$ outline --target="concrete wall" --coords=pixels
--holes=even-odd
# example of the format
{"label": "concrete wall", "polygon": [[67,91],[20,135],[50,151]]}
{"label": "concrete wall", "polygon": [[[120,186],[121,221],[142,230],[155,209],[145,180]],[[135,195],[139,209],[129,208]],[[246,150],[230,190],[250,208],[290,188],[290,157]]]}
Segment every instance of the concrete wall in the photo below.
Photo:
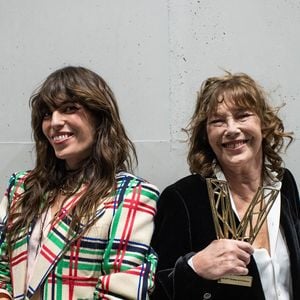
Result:
{"label": "concrete wall", "polygon": [[0,87],[1,91],[0,106],[0,188],[2,193],[12,172],[23,169],[30,169],[35,161],[31,133],[28,100],[33,90],[55,69],[71,64],[88,67],[102,75],[113,89],[119,102],[122,118],[130,136],[136,142],[139,158],[139,167],[135,172],[162,188],[175,180],[187,174],[185,136],[180,129],[187,124],[194,107],[196,92],[203,80],[209,76],[222,74],[224,69],[234,72],[245,72],[255,78],[267,89],[274,104],[288,104],[280,111],[287,130],[294,131],[296,139],[285,156],[286,165],[291,169],[300,185],[300,166],[298,161],[300,128],[297,119],[300,103],[299,55],[300,51],[300,2],[295,0],[226,0],[189,1],[179,0],[54,0],[50,1],[32,0],[0,0]]}

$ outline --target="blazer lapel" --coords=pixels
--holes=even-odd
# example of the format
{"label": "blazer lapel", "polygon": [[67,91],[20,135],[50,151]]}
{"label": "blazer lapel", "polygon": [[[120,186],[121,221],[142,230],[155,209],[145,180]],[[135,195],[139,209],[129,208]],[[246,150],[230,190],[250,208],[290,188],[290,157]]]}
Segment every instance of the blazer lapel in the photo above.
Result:
{"label": "blazer lapel", "polygon": [[37,257],[36,264],[38,267],[33,270],[33,275],[29,281],[29,285],[27,293],[28,298],[29,296],[30,298],[41,285],[55,266],[57,262],[66,250],[67,250],[70,243],[74,241],[82,230],[83,226],[76,231],[69,231],[70,227],[71,217],[69,213],[85,191],[86,188],[81,188],[76,194],[69,198],[63,206],[60,212],[54,221],[44,242],[41,246],[41,249]]}

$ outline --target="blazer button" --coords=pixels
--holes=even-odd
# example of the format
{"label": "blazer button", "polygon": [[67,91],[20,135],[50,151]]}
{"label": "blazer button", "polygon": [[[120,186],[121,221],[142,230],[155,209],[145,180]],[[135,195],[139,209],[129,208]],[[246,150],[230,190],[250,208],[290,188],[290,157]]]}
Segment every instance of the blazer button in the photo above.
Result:
{"label": "blazer button", "polygon": [[205,293],[203,296],[203,300],[206,300],[211,299],[211,293]]}

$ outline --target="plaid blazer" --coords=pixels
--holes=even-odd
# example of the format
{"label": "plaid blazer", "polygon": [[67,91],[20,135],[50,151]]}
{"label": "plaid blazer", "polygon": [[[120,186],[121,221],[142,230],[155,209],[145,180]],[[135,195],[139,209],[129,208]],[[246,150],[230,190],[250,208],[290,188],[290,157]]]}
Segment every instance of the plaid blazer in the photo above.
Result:
{"label": "plaid blazer", "polygon": [[[83,299],[148,299],[148,292],[153,288],[153,279],[157,261],[156,255],[149,245],[153,230],[153,218],[156,212],[156,203],[159,193],[156,187],[126,172],[122,172],[117,175],[117,189],[114,194],[99,206],[94,217],[92,226],[78,239],[78,233],[73,232],[67,237],[71,216],[70,211],[85,191],[86,186],[82,186],[75,194],[65,201],[62,209],[54,221],[37,257],[37,261],[27,288],[26,283],[28,244],[34,224],[30,228],[29,232],[21,231],[17,240],[12,246],[12,252],[8,253],[5,231],[9,208],[17,201],[25,189],[24,182],[29,172],[20,172],[11,176],[8,188],[0,205],[0,229],[1,233],[0,248],[0,291],[8,294],[14,299],[30,299],[37,292],[41,299]],[[84,229],[87,224],[81,224],[79,232]]]}

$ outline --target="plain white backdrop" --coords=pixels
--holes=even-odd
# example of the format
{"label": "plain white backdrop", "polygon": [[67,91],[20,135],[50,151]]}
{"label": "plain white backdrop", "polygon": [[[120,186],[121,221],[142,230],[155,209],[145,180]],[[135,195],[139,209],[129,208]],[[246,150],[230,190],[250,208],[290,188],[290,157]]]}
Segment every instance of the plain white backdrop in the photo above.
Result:
{"label": "plain white backdrop", "polygon": [[54,0],[50,1],[32,0],[0,0],[0,160],[0,188],[3,195],[9,176],[15,171],[32,168],[34,161],[34,151],[31,137],[30,116],[28,101],[33,90],[55,69],[68,65],[79,65],[90,68],[104,77],[114,91],[119,104],[123,121],[138,150],[139,164],[136,173],[162,188],[189,173],[186,161],[185,136],[181,130],[188,122],[194,108],[196,93],[202,81],[210,76],[223,74],[222,69],[247,73],[265,87],[274,105],[287,104],[280,111],[287,131],[294,131],[296,139],[284,157],[286,165],[293,172],[299,187],[300,181],[300,167],[298,158],[300,130],[299,126],[300,86],[299,72],[300,68],[300,1],[292,0],[208,0],[204,1],[170,0]]}

